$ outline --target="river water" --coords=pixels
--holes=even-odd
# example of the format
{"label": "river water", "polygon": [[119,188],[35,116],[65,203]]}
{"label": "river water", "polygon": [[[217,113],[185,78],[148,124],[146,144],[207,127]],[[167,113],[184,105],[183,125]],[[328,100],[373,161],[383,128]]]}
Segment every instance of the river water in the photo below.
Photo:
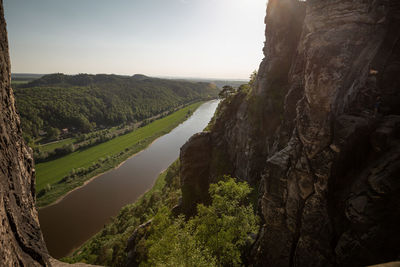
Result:
{"label": "river water", "polygon": [[70,193],[62,200],[56,204],[39,210],[39,218],[41,227],[48,250],[53,257],[58,258],[66,256],[81,245],[109,222],[110,217],[117,215],[119,210],[127,204],[132,203],[140,196],[151,188],[159,174],[177,159],[179,155],[180,147],[194,134],[203,130],[211,119],[218,104],[217,99],[205,103],[198,108],[190,118],[169,133],[159,138],[146,149],[127,160],[118,168],[105,173],[84,186]]}

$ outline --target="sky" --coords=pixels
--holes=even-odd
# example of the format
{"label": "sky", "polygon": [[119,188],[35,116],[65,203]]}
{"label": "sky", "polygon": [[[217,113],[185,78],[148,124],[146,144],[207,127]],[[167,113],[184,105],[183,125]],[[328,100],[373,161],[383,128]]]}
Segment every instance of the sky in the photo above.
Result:
{"label": "sky", "polygon": [[257,69],[263,57],[262,48],[265,40],[264,33],[265,28],[264,21],[267,0],[3,0],[7,25],[13,73],[38,73],[42,74],[59,72],[68,74],[87,73],[110,73],[128,75],[139,73],[152,76],[244,79],[248,78],[251,72]]}

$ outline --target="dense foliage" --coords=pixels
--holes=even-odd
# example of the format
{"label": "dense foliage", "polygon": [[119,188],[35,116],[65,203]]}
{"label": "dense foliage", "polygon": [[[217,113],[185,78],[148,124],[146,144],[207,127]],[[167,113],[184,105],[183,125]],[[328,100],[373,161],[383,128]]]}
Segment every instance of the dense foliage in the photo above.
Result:
{"label": "dense foliage", "polygon": [[237,182],[232,178],[225,176],[223,181],[210,185],[209,191],[212,201],[210,206],[199,204],[197,208],[197,215],[186,222],[182,215],[177,218],[173,218],[168,209],[161,210],[155,217],[152,222],[150,233],[145,242],[148,250],[148,260],[142,265],[149,266],[240,266],[242,262],[241,256],[244,248],[252,243],[251,234],[255,234],[258,229],[258,221],[253,209],[247,198],[251,190],[247,183]]}
{"label": "dense foliage", "polygon": [[[135,245],[136,259],[141,266],[239,266],[243,263],[242,259],[243,253],[254,241],[253,236],[258,230],[258,219],[248,197],[251,190],[246,182],[236,182],[233,178],[225,176],[220,182],[211,185],[209,191],[213,202],[208,206],[199,204],[197,216],[187,220],[181,215],[176,217],[172,215],[172,209],[178,202],[180,195],[179,161],[169,167],[167,171],[161,174],[152,190],[147,193],[135,203],[124,207],[118,216],[100,232],[90,240],[71,257],[63,260],[70,262],[83,262],[113,266],[125,266],[127,259],[126,249],[128,240],[137,229],[142,231]],[[140,225],[149,225],[143,228],[136,228]]]}
{"label": "dense foliage", "polygon": [[50,74],[25,84],[14,87],[18,110],[20,114],[24,133],[31,137],[38,137],[41,131],[47,133],[49,139],[53,138],[59,134],[56,129],[62,129],[66,128],[78,132],[90,132],[96,127],[107,127],[120,124],[139,121],[188,103],[204,99],[215,98],[219,92],[216,86],[208,83],[182,81],[152,78],[142,75],[127,76],[107,75],[95,75],[81,74],[73,76],[61,74]]}

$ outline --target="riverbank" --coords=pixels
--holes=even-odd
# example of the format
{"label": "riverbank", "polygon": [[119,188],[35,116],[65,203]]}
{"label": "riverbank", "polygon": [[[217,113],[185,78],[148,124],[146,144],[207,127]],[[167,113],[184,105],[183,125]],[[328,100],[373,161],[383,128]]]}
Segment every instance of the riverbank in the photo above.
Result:
{"label": "riverbank", "polygon": [[[63,262],[74,263],[88,263],[95,264],[97,261],[110,267],[112,263],[118,263],[122,266],[126,260],[126,254],[125,249],[129,239],[132,235],[134,230],[140,225],[148,221],[163,207],[170,209],[177,205],[181,196],[180,188],[179,173],[180,164],[178,159],[165,170],[159,174],[152,187],[139,197],[134,203],[124,206],[115,217],[96,234],[79,247],[75,249],[73,253],[61,259]],[[114,253],[104,253],[104,251],[111,251]]]}
{"label": "riverbank", "polygon": [[159,137],[169,132],[189,117],[203,102],[198,102],[177,111],[170,115],[155,121],[145,126],[125,135],[117,137],[111,140],[93,147],[83,150],[77,151],[66,156],[49,162],[41,163],[36,166],[37,178],[37,183],[36,187],[37,193],[37,203],[38,207],[43,207],[53,203],[74,189],[83,185],[95,177],[119,165],[135,154],[146,148]]}

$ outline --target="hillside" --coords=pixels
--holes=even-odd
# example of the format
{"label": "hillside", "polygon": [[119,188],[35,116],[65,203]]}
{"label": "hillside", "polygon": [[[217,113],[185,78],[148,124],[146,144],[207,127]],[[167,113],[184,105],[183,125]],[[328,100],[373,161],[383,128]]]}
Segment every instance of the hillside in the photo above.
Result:
{"label": "hillside", "polygon": [[[399,93],[400,75],[400,5],[397,0],[387,1],[342,0],[326,1],[269,0],[266,21],[265,57],[260,66],[255,82],[226,97],[219,107],[207,130],[192,137],[181,149],[180,159],[161,175],[153,189],[136,203],[125,207],[116,218],[80,250],[71,261],[80,260],[114,266],[283,266],[365,266],[399,260],[400,252],[400,97]],[[34,164],[28,148],[24,145],[9,78],[10,68],[5,23],[2,16],[0,27],[2,33],[0,59],[2,67],[0,89],[0,109],[1,134],[0,143],[1,198],[0,213],[4,221],[0,226],[0,261],[8,266],[50,266],[49,258],[38,223],[34,194]],[[58,88],[65,89],[63,79]],[[250,196],[250,185],[256,193]],[[253,211],[259,215],[260,221],[254,216]]]}
{"label": "hillside", "polygon": [[21,122],[24,133],[34,138],[39,136],[40,132],[50,132],[55,128],[83,133],[92,131],[96,126],[100,128],[139,121],[188,103],[205,99],[216,98],[218,91],[217,86],[207,83],[172,80],[153,78],[142,75],[127,76],[107,75],[100,74],[96,75],[82,74],[76,75],[50,74],[25,84],[21,84],[15,88],[15,92],[17,107],[21,117]]}

